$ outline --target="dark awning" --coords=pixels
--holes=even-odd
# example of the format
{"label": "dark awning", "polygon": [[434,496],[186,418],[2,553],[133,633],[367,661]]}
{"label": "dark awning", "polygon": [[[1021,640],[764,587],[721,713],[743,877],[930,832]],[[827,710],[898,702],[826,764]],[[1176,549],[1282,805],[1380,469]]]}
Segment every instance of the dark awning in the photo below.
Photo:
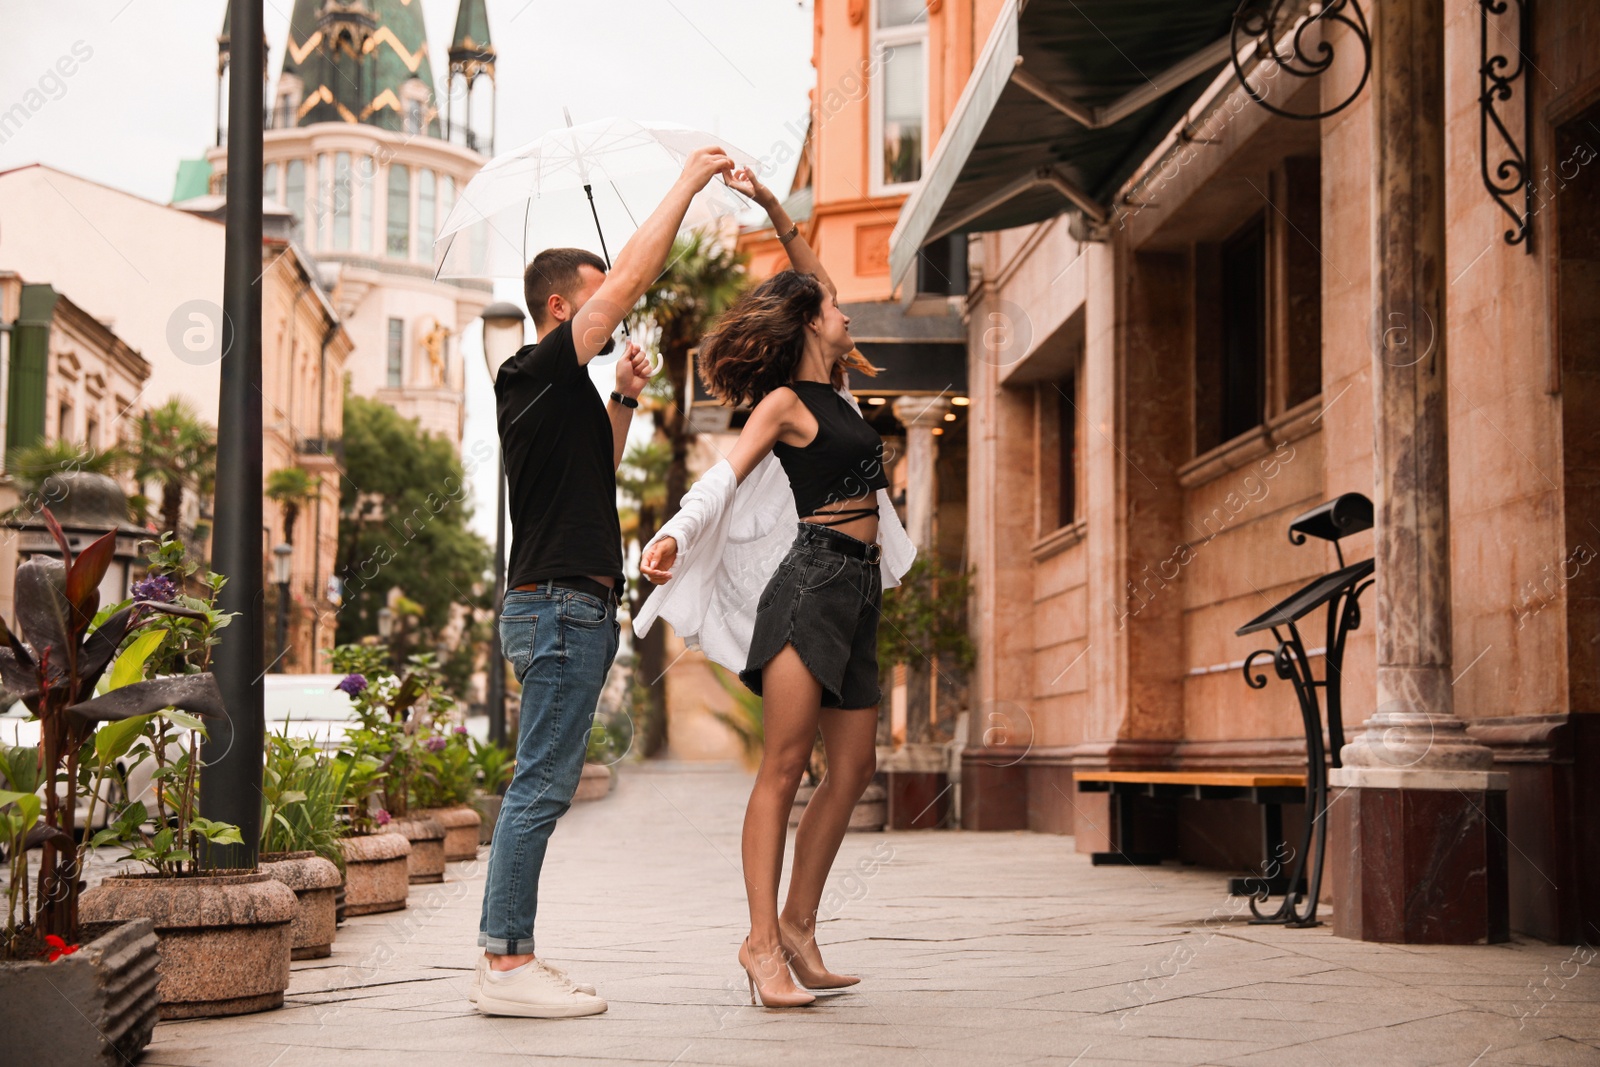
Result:
{"label": "dark awning", "polygon": [[899,285],[923,246],[948,234],[996,230],[1044,220],[1072,206],[1098,222],[1110,217],[1109,197],[1201,94],[1228,58],[1231,21],[1237,0],[1007,0],[936,149],[922,183],[903,208],[891,241],[891,274]]}

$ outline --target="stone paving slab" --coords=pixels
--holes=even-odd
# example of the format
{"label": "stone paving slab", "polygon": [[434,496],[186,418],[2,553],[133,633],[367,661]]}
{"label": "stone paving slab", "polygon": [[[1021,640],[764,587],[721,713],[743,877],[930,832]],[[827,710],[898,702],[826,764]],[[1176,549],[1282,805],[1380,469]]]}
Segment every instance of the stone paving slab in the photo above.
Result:
{"label": "stone paving slab", "polygon": [[1327,926],[1304,931],[1251,925],[1217,872],[1183,868],[1092,868],[1067,837],[947,832],[851,834],[843,846],[824,908],[823,940],[831,966],[863,975],[863,984],[792,1012],[752,1007],[734,953],[747,928],[737,841],[750,777],[731,767],[661,764],[625,767],[610,798],[573,808],[551,842],[537,930],[541,953],[598,987],[612,1007],[601,1017],[556,1021],[484,1018],[467,1001],[486,856],[450,866],[445,884],[413,887],[408,911],[353,919],[341,928],[331,959],[296,963],[285,1009],[232,1019],[162,1023],[143,1062],[148,1067],[427,1067],[565,1062],[584,1064],[779,1064],[938,1067],[980,1064],[1175,1064],[1282,1067],[1364,1064],[1600,1064],[1600,983],[1594,963],[1574,968],[1571,948],[1521,940],[1508,945],[1443,948],[1374,945],[1337,939]]}

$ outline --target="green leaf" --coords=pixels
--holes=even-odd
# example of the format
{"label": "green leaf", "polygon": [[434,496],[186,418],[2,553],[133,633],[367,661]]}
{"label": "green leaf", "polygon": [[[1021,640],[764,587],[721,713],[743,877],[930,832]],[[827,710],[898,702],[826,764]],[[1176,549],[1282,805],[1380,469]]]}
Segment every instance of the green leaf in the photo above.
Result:
{"label": "green leaf", "polygon": [[306,792],[295,790],[289,790],[283,792],[279,798],[279,805],[286,807],[292,804],[303,802],[308,798]]}
{"label": "green leaf", "polygon": [[142,680],[145,663],[169,635],[166,629],[145,632],[128,645],[115,661],[106,689],[111,691]]}
{"label": "green leaf", "polygon": [[[104,766],[122,758],[142,734],[152,716],[147,715],[105,723],[94,735],[95,758],[98,764]],[[121,659],[115,671],[121,671]],[[116,674],[114,670],[113,681],[114,686]]]}
{"label": "green leaf", "polygon": [[173,724],[189,730],[205,733],[206,729],[205,725],[199,718],[184,712],[173,709],[160,713]]}
{"label": "green leaf", "polygon": [[153,836],[150,847],[159,853],[167,851],[172,845],[174,834],[172,827],[164,827]]}
{"label": "green leaf", "polygon": [[240,830],[236,825],[195,817],[190,824],[190,829],[213,844],[242,844],[243,840]]}

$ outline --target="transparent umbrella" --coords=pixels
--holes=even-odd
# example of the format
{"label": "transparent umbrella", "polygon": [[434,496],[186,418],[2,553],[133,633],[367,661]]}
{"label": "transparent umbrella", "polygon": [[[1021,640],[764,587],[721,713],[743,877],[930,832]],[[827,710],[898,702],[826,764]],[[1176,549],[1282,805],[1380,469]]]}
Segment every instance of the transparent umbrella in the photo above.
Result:
{"label": "transparent umbrella", "polygon": [[[543,248],[582,247],[599,253],[609,263],[611,249],[619,248],[658,204],[677,179],[690,152],[713,143],[724,148],[737,165],[759,169],[758,161],[712,134],[677,125],[608,118],[555,130],[490,161],[466,186],[440,230],[434,245],[435,278],[520,278],[528,261]],[[750,202],[716,179],[694,197],[683,228],[701,229],[748,208]]]}

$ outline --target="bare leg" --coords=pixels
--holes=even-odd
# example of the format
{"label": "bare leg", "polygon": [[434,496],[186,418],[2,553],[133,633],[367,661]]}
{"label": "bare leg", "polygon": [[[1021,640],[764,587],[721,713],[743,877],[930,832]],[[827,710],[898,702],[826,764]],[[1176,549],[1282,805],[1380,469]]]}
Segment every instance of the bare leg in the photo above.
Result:
{"label": "bare leg", "polygon": [[821,688],[792,646],[786,645],[763,669],[765,749],[747,808],[742,835],[742,856],[751,924],[748,944],[756,979],[764,989],[783,994],[796,990],[781,955],[777,911],[777,892],[781,874],[789,814],[812,750],[820,710]]}
{"label": "bare leg", "polygon": [[825,884],[855,806],[876,771],[876,709],[829,709],[821,711],[821,724],[829,769],[808,803],[799,825],[788,893],[780,920],[787,942],[801,959],[801,970],[824,979],[828,974],[815,943],[815,925]]}

